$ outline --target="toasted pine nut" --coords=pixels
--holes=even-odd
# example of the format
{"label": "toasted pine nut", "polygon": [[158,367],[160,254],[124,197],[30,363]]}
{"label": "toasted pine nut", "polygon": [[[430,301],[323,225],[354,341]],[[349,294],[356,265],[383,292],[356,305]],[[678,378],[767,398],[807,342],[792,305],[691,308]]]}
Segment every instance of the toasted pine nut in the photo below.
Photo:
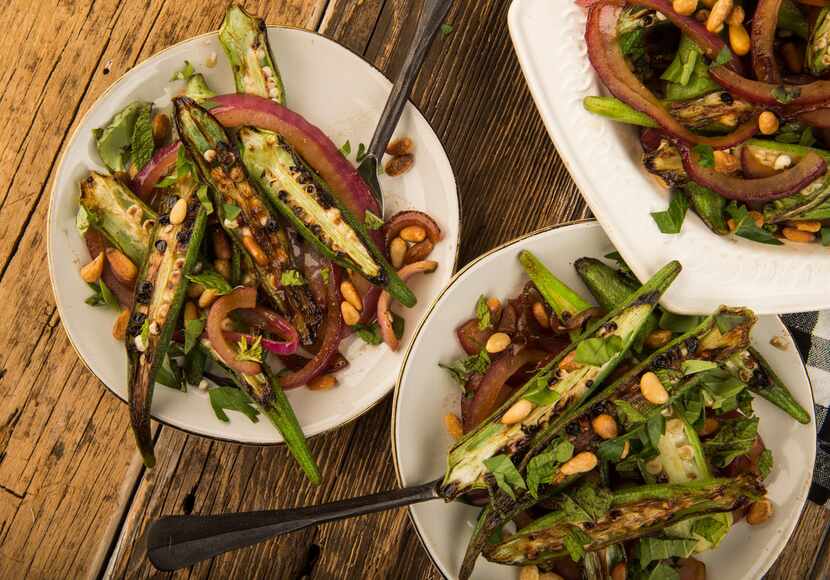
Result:
{"label": "toasted pine nut", "polygon": [[807,232],[791,227],[784,227],[782,231],[783,235],[787,240],[800,243],[810,243],[815,240],[815,236],[813,233]]}
{"label": "toasted pine nut", "polygon": [[727,19],[726,23],[731,26],[742,25],[745,19],[745,11],[743,7],[739,5],[734,6]]}
{"label": "toasted pine nut", "polygon": [[404,264],[409,264],[423,260],[427,258],[434,248],[434,245],[429,238],[425,238],[425,239],[410,246],[407,250],[404,257]]}
{"label": "toasted pine nut", "polygon": [[152,135],[155,146],[159,147],[165,143],[170,136],[171,132],[171,124],[170,119],[165,113],[159,113],[153,118],[152,125]]}
{"label": "toasted pine nut", "polygon": [[577,454],[560,467],[560,472],[566,476],[589,472],[597,466],[598,462],[597,456],[593,453],[586,451],[584,451]]}
{"label": "toasted pine nut", "polygon": [[739,56],[743,56],[749,53],[751,48],[751,41],[749,33],[743,24],[738,24],[736,25],[729,25],[729,40],[733,53]]}
{"label": "toasted pine nut", "polygon": [[626,580],[627,576],[627,567],[625,562],[618,562],[613,568],[610,575],[612,580]]}
{"label": "toasted pine nut", "polygon": [[672,5],[674,11],[680,15],[684,16],[688,16],[694,13],[697,8],[698,4],[698,0],[673,0]]}
{"label": "toasted pine nut", "polygon": [[645,345],[651,349],[656,349],[662,347],[670,341],[672,337],[672,332],[669,330],[659,329],[650,333],[645,340]]}
{"label": "toasted pine nut", "polygon": [[750,507],[746,517],[747,523],[754,526],[764,523],[769,519],[773,512],[773,506],[769,499],[765,498],[753,503]]}
{"label": "toasted pine nut", "polygon": [[213,304],[219,296],[218,292],[215,290],[210,288],[204,290],[198,299],[198,303],[199,307],[203,308],[207,308]]}
{"label": "toasted pine nut", "polygon": [[194,299],[198,299],[204,291],[204,287],[199,284],[190,282],[187,287],[186,294],[188,298]]}
{"label": "toasted pine nut", "polygon": [[569,353],[562,359],[558,365],[560,369],[567,371],[572,371],[580,368],[580,364],[575,362],[576,351],[574,350]]}
{"label": "toasted pine nut", "polygon": [[625,459],[628,455],[630,451],[630,442],[627,440],[625,440],[622,452],[620,456],[620,460],[621,460]]}
{"label": "toasted pine nut", "polygon": [[760,212],[755,210],[748,211],[748,216],[753,219],[757,227],[762,227],[765,222],[764,216]]}
{"label": "toasted pine nut", "polygon": [[119,314],[114,323],[112,330],[112,337],[119,341],[123,341],[126,336],[126,331],[131,313],[128,308],[124,308]]}
{"label": "toasted pine nut", "polygon": [[601,414],[592,419],[591,425],[595,433],[603,439],[611,439],[617,437],[619,433],[617,422],[610,414]]}
{"label": "toasted pine nut", "polygon": [[138,273],[137,268],[129,258],[119,250],[112,248],[107,248],[106,253],[107,260],[114,274],[119,281],[129,285],[135,280]]}
{"label": "toasted pine nut", "polygon": [[444,417],[445,428],[450,436],[455,440],[460,439],[463,435],[463,427],[460,418],[456,415],[452,413],[447,413]]}
{"label": "toasted pine nut", "polygon": [[545,572],[539,574],[539,580],[565,580],[562,576],[554,572]]}
{"label": "toasted pine nut", "polygon": [[781,52],[786,66],[789,71],[795,74],[799,74],[803,71],[804,59],[804,55],[803,51],[798,49],[795,44],[791,42],[787,42],[781,46]]}
{"label": "toasted pine nut", "polygon": [[726,19],[731,12],[733,7],[733,0],[717,0],[711,8],[710,14],[706,22],[706,27],[709,32],[718,33],[722,28]]}
{"label": "toasted pine nut", "polygon": [[719,150],[714,151],[714,170],[720,173],[731,173],[737,171],[740,167],[740,161],[737,156],[725,151]]}
{"label": "toasted pine nut", "polygon": [[550,319],[547,312],[545,308],[541,302],[535,302],[532,307],[532,312],[537,322],[541,327],[546,329],[550,327]]}
{"label": "toasted pine nut", "polygon": [[414,155],[410,154],[393,157],[385,164],[385,173],[391,177],[396,177],[402,175],[410,170],[414,164]]}
{"label": "toasted pine nut", "polygon": [[258,265],[263,266],[268,263],[268,259],[262,249],[252,235],[242,235],[242,241],[244,246],[254,260]]}
{"label": "toasted pine nut", "polygon": [[405,255],[408,248],[406,243],[401,237],[396,237],[391,241],[389,249],[391,263],[394,268],[399,269],[403,264]]}
{"label": "toasted pine nut", "polygon": [[528,416],[533,409],[534,405],[529,401],[525,399],[520,399],[509,408],[502,417],[500,421],[502,424],[511,425],[519,422]]}
{"label": "toasted pine nut", "polygon": [[349,326],[352,326],[358,323],[360,319],[360,315],[358,311],[347,301],[343,301],[340,305],[341,314],[345,323]]}
{"label": "toasted pine nut", "polygon": [[231,265],[229,260],[225,259],[216,259],[214,262],[214,269],[227,280],[230,280],[231,276]]}
{"label": "toasted pine nut", "polygon": [[362,301],[354,285],[349,280],[343,280],[340,285],[340,290],[343,297],[353,308],[359,312],[362,311],[363,306]]}
{"label": "toasted pine nut", "polygon": [[712,434],[719,430],[719,424],[718,420],[712,417],[707,417],[704,422],[698,434],[702,436],[707,436]]}
{"label": "toasted pine nut", "polygon": [[315,391],[332,389],[337,384],[337,380],[335,376],[331,374],[323,374],[311,380],[307,385],[308,388]]}
{"label": "toasted pine nut", "polygon": [[806,232],[815,233],[819,232],[822,228],[822,223],[818,221],[806,220],[802,221],[797,221],[792,223],[798,230]]}
{"label": "toasted pine nut", "polygon": [[778,131],[779,125],[779,121],[776,115],[770,111],[764,111],[759,115],[758,122],[760,132],[766,135],[771,135]]}
{"label": "toasted pine nut", "polygon": [[656,475],[660,474],[663,470],[662,463],[659,456],[649,461],[645,465],[646,472],[652,475]]}
{"label": "toasted pine nut", "polygon": [[488,339],[485,346],[486,351],[491,354],[495,354],[503,351],[510,345],[511,339],[509,335],[503,332],[498,332],[491,335]]}
{"label": "toasted pine nut", "polygon": [[189,322],[198,318],[198,310],[196,304],[190,301],[187,301],[184,306],[184,313],[183,315],[185,323]]}
{"label": "toasted pine nut", "polygon": [[96,257],[85,265],[80,270],[80,275],[84,281],[91,284],[97,282],[100,278],[103,272],[104,264],[104,252],[100,252]]}
{"label": "toasted pine nut", "polygon": [[174,205],[170,212],[169,218],[172,225],[176,225],[181,224],[184,220],[186,216],[187,212],[187,201],[183,198],[179,198]]}
{"label": "toasted pine nut", "polygon": [[232,257],[232,251],[229,240],[223,231],[218,228],[213,228],[211,234],[214,253],[218,259],[230,260]]}
{"label": "toasted pine nut", "polygon": [[407,137],[403,137],[389,143],[385,152],[394,157],[411,154],[414,152],[414,144],[411,138]]}
{"label": "toasted pine nut", "polygon": [[426,231],[423,227],[415,225],[417,226],[408,226],[402,229],[399,233],[399,237],[408,242],[416,243],[422,241],[426,238]]}
{"label": "toasted pine nut", "polygon": [[533,565],[531,566],[523,566],[519,576],[519,580],[539,580],[540,576],[537,566]]}
{"label": "toasted pine nut", "polygon": [[640,382],[640,389],[643,396],[647,401],[653,404],[660,405],[665,404],[669,398],[668,394],[657,375],[653,372],[649,371],[642,376]]}
{"label": "toasted pine nut", "polygon": [[488,309],[491,313],[496,313],[500,311],[502,304],[499,298],[495,297],[489,297],[486,302]]}

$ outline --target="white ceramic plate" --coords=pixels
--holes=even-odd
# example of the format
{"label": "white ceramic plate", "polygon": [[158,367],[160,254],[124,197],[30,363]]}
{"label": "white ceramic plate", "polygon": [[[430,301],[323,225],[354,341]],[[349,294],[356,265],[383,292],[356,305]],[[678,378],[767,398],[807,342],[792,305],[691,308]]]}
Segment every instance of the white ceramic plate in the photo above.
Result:
{"label": "white ceramic plate", "polygon": [[[596,221],[544,230],[513,241],[475,260],[460,271],[441,294],[416,333],[403,365],[395,395],[392,437],[399,483],[405,487],[439,478],[445,470],[446,454],[452,443],[442,419],[449,412],[459,413],[460,391],[447,372],[436,365],[464,356],[454,332],[457,325],[472,316],[476,300],[482,293],[503,298],[516,295],[527,281],[517,258],[521,250],[531,250],[560,278],[584,296],[590,295],[573,268],[574,260],[584,256],[601,257],[614,249]],[[718,549],[701,555],[712,579],[753,580],[761,577],[776,559],[796,525],[809,489],[815,454],[815,425],[801,425],[764,400],[756,397],[754,407],[760,419],[760,433],[774,455],[774,468],[766,484],[775,509],[775,517],[763,526],[751,527],[744,523],[737,524]],[[436,565],[446,577],[455,579],[479,509],[457,502],[449,504],[434,501],[410,507],[410,514],[422,541]],[[777,316],[761,316],[753,331],[753,343],[790,388],[800,404],[813,413],[811,390],[805,370],[790,336]],[[474,579],[501,580],[517,577],[514,570],[479,559]],[[768,343],[773,336],[781,336],[788,346],[782,352]],[[675,284],[691,276],[684,270]]]}
{"label": "white ceramic plate", "polygon": [[[127,398],[125,350],[111,335],[114,312],[87,306],[83,300],[91,293],[80,277],[77,269],[90,258],[74,223],[79,197],[78,183],[90,169],[104,170],[97,158],[91,130],[105,124],[119,110],[135,99],[155,101],[158,107],[170,106],[170,95],[181,88],[168,80],[189,59],[205,75],[210,86],[220,93],[234,91],[233,78],[215,32],[182,42],[149,58],[123,76],[91,107],[64,151],[53,187],[48,224],[48,253],[51,279],[60,315],[71,341],[90,370],[123,400]],[[303,30],[269,27],[269,39],[287,87],[289,105],[325,131],[338,145],[350,139],[354,156],[358,143],[368,143],[391,86],[383,75],[355,54],[322,36]],[[454,272],[459,236],[459,209],[455,181],[446,155],[432,128],[412,104],[407,105],[397,132],[411,137],[416,145],[416,163],[410,172],[399,178],[380,177],[386,196],[387,215],[406,208],[418,208],[434,216],[446,235],[430,257],[441,264],[434,275],[415,277],[411,283],[419,304],[411,310],[397,308],[406,319],[405,345],[421,316]],[[307,435],[313,435],[335,428],[362,414],[392,389],[402,356],[383,347],[369,347],[353,336],[340,347],[352,364],[338,375],[340,386],[327,392],[311,392],[305,388],[289,391],[289,398]],[[254,424],[238,413],[232,413],[229,424],[218,421],[211,409],[207,395],[192,388],[186,394],[159,385],[156,389],[151,414],[160,421],[200,435],[248,443],[275,443],[283,440],[266,419]],[[215,68],[206,68],[205,63],[211,54],[219,55]]]}
{"label": "white ceramic plate", "polygon": [[678,281],[667,294],[664,304],[678,313],[695,313],[712,310],[722,303],[747,305],[760,314],[773,314],[830,308],[830,294],[826,290],[826,283],[830,278],[830,252],[819,244],[786,244],[782,246],[770,246],[731,236],[723,237],[711,233],[699,218],[690,211],[680,235],[663,235],[648,213],[664,210],[668,203],[668,194],[643,168],[637,130],[588,113],[581,104],[585,96],[605,94],[589,62],[584,37],[586,13],[572,0],[514,0],[509,13],[510,31],[519,60],[538,109],[561,156],[593,212],[618,250],[639,278],[647,278],[671,259],[679,259],[693,275]]}

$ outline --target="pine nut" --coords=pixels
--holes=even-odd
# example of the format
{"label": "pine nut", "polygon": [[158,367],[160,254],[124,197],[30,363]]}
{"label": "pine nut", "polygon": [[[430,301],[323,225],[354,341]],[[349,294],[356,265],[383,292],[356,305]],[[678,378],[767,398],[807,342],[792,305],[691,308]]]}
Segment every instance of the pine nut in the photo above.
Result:
{"label": "pine nut", "polygon": [[396,237],[391,241],[389,250],[390,252],[390,258],[392,266],[397,269],[403,265],[405,255],[408,248],[406,243],[401,237]]}
{"label": "pine nut", "polygon": [[500,421],[502,424],[511,425],[519,422],[526,418],[530,414],[534,407],[532,403],[525,399],[521,399],[516,402],[505,412]]}
{"label": "pine nut", "polygon": [[547,312],[545,308],[541,302],[535,302],[532,307],[532,312],[537,322],[541,327],[546,329],[550,328],[550,319]]}
{"label": "pine nut", "polygon": [[806,232],[815,233],[819,232],[822,228],[822,223],[818,221],[801,221],[793,222],[793,224],[798,230]]}
{"label": "pine nut", "polygon": [[487,341],[485,347],[486,351],[491,354],[495,354],[503,351],[511,344],[511,339],[509,335],[503,332],[497,332],[490,336]]}
{"label": "pine nut", "polygon": [[652,475],[656,475],[660,474],[663,470],[662,462],[658,456],[651,460],[646,463],[645,466],[646,472]]}
{"label": "pine nut", "polygon": [[218,259],[214,261],[214,268],[221,276],[227,280],[231,280],[231,265],[229,260],[225,259]]}
{"label": "pine nut", "polygon": [[523,566],[519,576],[519,580],[539,580],[540,576],[538,568],[534,565],[532,566]]}
{"label": "pine nut", "polygon": [[213,228],[211,234],[213,247],[215,256],[220,259],[229,260],[232,258],[232,251],[229,240],[223,231],[218,228]]}
{"label": "pine nut", "polygon": [[739,5],[734,6],[727,19],[727,24],[731,26],[735,26],[742,25],[745,19],[745,11],[743,7]]}
{"label": "pine nut", "polygon": [[688,16],[694,13],[697,8],[698,4],[698,0],[673,0],[672,5],[674,11],[678,14],[684,16]]}
{"label": "pine nut", "polygon": [[385,166],[385,173],[391,177],[396,177],[402,175],[410,170],[414,164],[414,155],[409,154],[400,156],[394,157],[387,162]]}
{"label": "pine nut", "polygon": [[463,427],[460,419],[457,415],[450,413],[444,416],[445,427],[448,433],[453,440],[459,440],[463,435]]}
{"label": "pine nut", "polygon": [[324,390],[329,390],[336,386],[338,381],[334,375],[330,374],[324,374],[314,378],[308,382],[307,387],[311,390],[317,391]]}
{"label": "pine nut", "polygon": [[729,25],[729,40],[733,53],[739,56],[743,56],[749,53],[751,48],[751,41],[749,33],[743,24]]}
{"label": "pine nut", "polygon": [[669,330],[659,329],[650,333],[645,340],[645,345],[651,349],[656,349],[662,347],[670,341],[672,337],[672,332]]}
{"label": "pine nut", "polygon": [[129,258],[119,250],[112,248],[107,248],[106,253],[107,260],[114,274],[119,281],[129,285],[136,279],[138,272],[137,268]]}
{"label": "pine nut", "polygon": [[263,266],[268,263],[268,259],[262,249],[252,235],[243,235],[242,238],[243,245],[257,264]]}
{"label": "pine nut", "polygon": [[653,372],[649,371],[642,376],[640,382],[640,389],[643,396],[647,401],[653,404],[661,405],[667,402],[669,398],[668,394],[657,375]]}
{"label": "pine nut", "polygon": [[204,309],[209,307],[218,299],[219,295],[217,291],[213,289],[209,288],[204,290],[198,299],[198,303],[199,307]]}
{"label": "pine nut", "polygon": [[617,437],[619,433],[617,422],[610,414],[600,414],[593,419],[591,423],[594,431],[597,435],[603,439],[611,439]]}
{"label": "pine nut", "polygon": [[183,198],[179,198],[174,205],[170,212],[169,217],[171,225],[176,225],[181,224],[184,220],[187,214],[187,201]]}
{"label": "pine nut", "polygon": [[112,334],[113,338],[119,341],[125,340],[126,335],[126,331],[129,321],[131,313],[129,309],[124,308],[119,314],[114,323],[112,330]]}
{"label": "pine nut", "polygon": [[807,232],[791,227],[784,227],[782,233],[785,238],[790,241],[800,243],[812,243],[815,239],[815,235],[809,232]]}
{"label": "pine nut", "polygon": [[186,325],[189,322],[198,318],[198,310],[196,304],[190,301],[187,301],[184,306],[184,312],[183,316]]}
{"label": "pine nut", "polygon": [[91,284],[96,283],[100,278],[103,272],[104,262],[104,252],[100,252],[96,257],[81,268],[80,275],[85,282]]}
{"label": "pine nut", "polygon": [[722,28],[726,19],[731,12],[733,7],[733,0],[717,0],[711,8],[710,14],[706,22],[706,27],[709,32],[718,33]]}
{"label": "pine nut", "polygon": [[589,472],[597,466],[598,462],[597,456],[593,453],[585,451],[577,454],[567,462],[560,467],[560,473],[566,476]]}
{"label": "pine nut", "polygon": [[360,319],[360,315],[358,311],[347,301],[343,301],[340,305],[341,314],[344,321],[348,326],[352,326],[358,323]]}
{"label": "pine nut", "polygon": [[751,504],[746,517],[746,520],[749,525],[758,525],[767,521],[773,513],[773,505],[768,499],[764,498]]}
{"label": "pine nut", "polygon": [[340,290],[343,297],[352,307],[359,312],[362,311],[363,306],[362,301],[354,285],[349,280],[344,280],[340,286]]}
{"label": "pine nut", "polygon": [[204,291],[204,287],[199,284],[192,282],[188,284],[186,292],[187,297],[193,299],[197,299],[201,296]]}
{"label": "pine nut", "polygon": [[625,562],[618,562],[613,568],[610,575],[612,580],[626,580],[627,576],[627,567]]}
{"label": "pine nut", "polygon": [[630,451],[630,442],[627,440],[625,440],[622,452],[620,456],[620,460],[621,460],[625,459],[628,455]]}
{"label": "pine nut", "polygon": [[694,449],[689,445],[681,445],[677,450],[678,456],[685,461],[691,460],[694,455]]}
{"label": "pine nut", "polygon": [[502,304],[500,300],[496,297],[489,297],[486,302],[488,309],[491,313],[496,313],[501,310]]}
{"label": "pine nut", "polygon": [[767,135],[771,135],[778,131],[779,125],[779,121],[776,115],[770,111],[764,111],[759,115],[758,122],[759,128],[762,134]]}
{"label": "pine nut", "polygon": [[748,211],[748,216],[755,222],[756,226],[760,228],[764,225],[765,221],[763,214],[755,210]]}
{"label": "pine nut", "polygon": [[722,150],[718,150],[713,152],[714,160],[714,170],[720,173],[732,173],[736,171],[740,168],[740,161],[737,156]]}
{"label": "pine nut", "polygon": [[426,231],[423,227],[415,225],[417,226],[408,226],[402,229],[399,233],[399,237],[405,241],[415,243],[423,241],[426,237]]}
{"label": "pine nut", "polygon": [[709,417],[705,419],[703,424],[698,434],[705,437],[712,434],[718,431],[719,427],[719,423],[718,420],[712,417]]}
{"label": "pine nut", "polygon": [[157,148],[163,145],[168,139],[171,133],[171,123],[169,117],[163,113],[159,113],[153,118],[152,125],[152,135],[154,143]]}
{"label": "pine nut", "polygon": [[414,144],[411,138],[407,137],[404,137],[393,141],[387,146],[386,153],[395,157],[412,154],[414,151]]}
{"label": "pine nut", "polygon": [[427,238],[422,241],[411,245],[407,250],[404,257],[404,264],[409,264],[423,260],[427,258],[434,248],[434,244]]}

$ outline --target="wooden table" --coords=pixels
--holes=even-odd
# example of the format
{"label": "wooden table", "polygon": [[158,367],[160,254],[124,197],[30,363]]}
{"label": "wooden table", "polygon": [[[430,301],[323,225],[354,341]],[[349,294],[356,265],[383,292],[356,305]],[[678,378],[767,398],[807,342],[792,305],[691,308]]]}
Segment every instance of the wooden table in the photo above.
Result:
{"label": "wooden table", "polygon": [[[70,345],[60,323],[49,284],[45,244],[45,221],[55,163],[75,125],[97,97],[133,65],[169,45],[220,26],[225,3],[188,0],[11,0],[0,14],[0,231],[0,567],[0,578],[77,578],[99,576],[133,577],[157,575],[145,557],[141,536],[150,520],[164,514],[206,513],[299,506],[389,489],[395,485],[389,438],[390,398],[359,420],[312,442],[311,447],[321,463],[325,484],[315,489],[306,483],[284,449],[247,447],[210,441],[169,428],[156,428],[158,467],[146,472],[134,449],[126,407],[85,369]],[[508,0],[457,0],[448,19],[453,30],[436,41],[412,96],[438,133],[453,163],[463,207],[461,264],[504,241],[544,225],[590,215],[539,120],[513,54],[506,25]],[[418,541],[403,509],[310,529],[199,565],[178,576],[261,578],[440,578]],[[420,0],[251,0],[244,4],[270,22],[315,29],[347,46],[391,76],[400,68]],[[769,577],[803,578],[810,566],[830,513],[808,504],[796,532]]]}

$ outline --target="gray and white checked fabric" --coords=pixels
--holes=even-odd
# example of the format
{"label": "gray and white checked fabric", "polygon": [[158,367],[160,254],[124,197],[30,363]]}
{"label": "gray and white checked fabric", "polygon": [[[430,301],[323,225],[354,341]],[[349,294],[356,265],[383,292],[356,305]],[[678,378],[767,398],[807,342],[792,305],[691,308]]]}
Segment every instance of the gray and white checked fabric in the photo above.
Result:
{"label": "gray and white checked fabric", "polygon": [[830,407],[830,311],[784,315],[781,317],[790,330],[805,362],[814,393],[817,437],[816,461],[812,485],[809,496],[812,501],[830,507],[830,419],[828,419],[828,407]]}

